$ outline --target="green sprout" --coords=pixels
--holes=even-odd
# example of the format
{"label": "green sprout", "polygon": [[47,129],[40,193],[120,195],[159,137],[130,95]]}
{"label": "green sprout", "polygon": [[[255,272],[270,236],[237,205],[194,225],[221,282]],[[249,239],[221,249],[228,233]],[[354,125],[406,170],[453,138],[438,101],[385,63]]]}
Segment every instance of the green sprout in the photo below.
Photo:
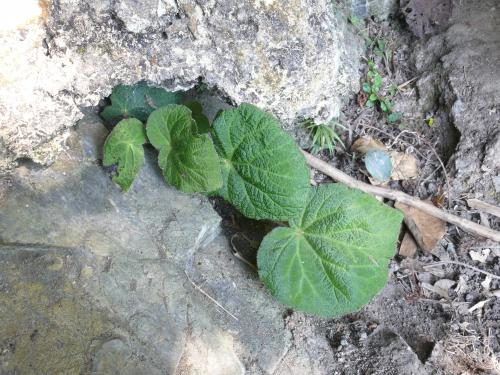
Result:
{"label": "green sprout", "polygon": [[368,65],[369,69],[367,73],[367,81],[362,84],[362,89],[367,95],[366,107],[372,108],[378,106],[380,109],[386,116],[389,123],[394,123],[401,118],[401,114],[397,112],[393,112],[393,104],[389,97],[394,96],[397,92],[397,86],[393,85],[389,86],[389,95],[385,96],[380,93],[383,81],[375,63],[373,60],[369,60]]}
{"label": "green sprout", "polygon": [[344,147],[345,146],[338,133],[337,128],[344,130],[346,130],[345,126],[344,126],[337,121],[333,121],[329,123],[325,124],[317,124],[311,119],[307,119],[302,122],[302,126],[309,130],[309,135],[311,138],[311,142],[310,151],[313,153],[318,153],[324,150],[328,150],[330,154],[333,154],[335,148],[338,142]]}

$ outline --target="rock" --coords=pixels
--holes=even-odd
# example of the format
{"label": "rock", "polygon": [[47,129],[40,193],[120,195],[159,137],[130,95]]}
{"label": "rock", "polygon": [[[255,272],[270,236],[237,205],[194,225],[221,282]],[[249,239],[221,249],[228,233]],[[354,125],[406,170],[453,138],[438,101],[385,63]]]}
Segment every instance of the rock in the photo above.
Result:
{"label": "rock", "polygon": [[[227,238],[220,235],[220,219],[204,196],[183,194],[165,185],[151,152],[146,152],[147,160],[135,182],[127,193],[122,193],[98,164],[100,152],[107,131],[95,116],[84,119],[67,135],[67,149],[48,170],[30,165],[17,168],[13,174],[0,180],[0,338],[0,373],[31,373],[34,367],[40,373],[153,374],[270,374],[279,364],[284,356],[306,366],[303,373],[323,373],[319,363],[309,361],[310,354],[292,346],[292,336],[283,323],[283,308],[262,287],[255,272],[234,258]],[[202,293],[199,288],[225,308],[234,318]]]}
{"label": "rock", "polygon": [[395,15],[398,11],[398,1],[394,0],[350,0],[351,6],[351,13],[360,18],[375,16],[382,20],[387,18],[391,15]]}
{"label": "rock", "polygon": [[[443,154],[447,158],[454,154],[450,164],[454,167],[451,175],[451,195],[455,197],[468,193],[491,203],[498,202],[500,168],[498,154],[500,143],[500,88],[494,83],[500,81],[500,42],[498,38],[500,31],[500,24],[496,21],[500,16],[500,8],[496,0],[486,0],[479,2],[454,2],[452,14],[447,31],[424,42],[418,47],[416,46],[414,55],[419,78],[419,97],[424,109],[431,107],[434,99],[434,110],[441,107],[442,114],[452,114],[438,127],[442,129],[449,128],[448,135],[440,135],[439,145],[448,144],[455,136],[455,129],[459,131],[459,143],[451,142]],[[435,126],[432,130],[432,136],[441,131]]]}
{"label": "rock", "polygon": [[445,29],[451,16],[453,6],[453,2],[450,0],[402,0],[400,3],[401,10],[411,31],[417,36],[421,38],[426,36],[435,34]]}
{"label": "rock", "polygon": [[[100,99],[107,97],[116,84],[132,84],[141,80],[173,90],[183,90],[193,87],[201,79],[209,86],[217,87],[221,93],[235,103],[249,102],[275,114],[290,131],[297,117],[310,117],[322,122],[338,117],[342,98],[359,89],[359,61],[362,43],[360,38],[347,27],[346,19],[338,14],[329,0],[300,0],[292,6],[278,1],[257,1],[227,2],[186,0],[180,1],[154,0],[63,0],[45,1],[25,0],[39,17],[0,29],[0,174],[16,165],[16,159],[28,158],[40,164],[50,164],[64,147],[67,131],[82,115],[80,108],[97,105]],[[2,12],[13,12],[18,10],[13,4]]]}
{"label": "rock", "polygon": [[405,232],[404,236],[399,249],[399,255],[401,256],[413,258],[415,256],[417,249],[417,245],[409,232]]}
{"label": "rock", "polygon": [[395,207],[403,212],[404,216],[404,221],[420,248],[428,252],[432,252],[435,248],[439,240],[443,237],[446,232],[446,223],[443,221],[427,214],[417,209],[399,202],[396,202]]}

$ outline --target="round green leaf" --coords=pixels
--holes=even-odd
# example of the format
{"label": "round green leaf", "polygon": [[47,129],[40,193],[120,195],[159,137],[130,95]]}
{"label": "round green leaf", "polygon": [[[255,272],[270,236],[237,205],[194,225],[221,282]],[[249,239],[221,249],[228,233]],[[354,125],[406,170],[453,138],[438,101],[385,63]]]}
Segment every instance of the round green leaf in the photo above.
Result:
{"label": "round green leaf", "polygon": [[210,138],[207,134],[195,135],[195,123],[191,116],[191,111],[184,105],[168,105],[153,112],[149,117],[147,124],[147,133],[149,140],[154,147],[159,150],[158,162],[167,183],[186,193],[199,192],[209,192],[219,189],[222,185],[220,161]]}
{"label": "round green leaf", "polygon": [[259,249],[258,260],[259,276],[274,296],[287,306],[307,312],[326,317],[338,316],[358,310],[380,291],[387,281],[389,260],[394,254],[402,217],[400,212],[382,204],[372,197],[358,190],[352,189],[339,184],[328,184],[312,190],[303,212],[290,222],[290,228],[278,227],[265,237]]}
{"label": "round green leaf", "polygon": [[112,105],[105,108],[101,113],[101,117],[109,123],[125,118],[136,118],[145,123],[150,114],[157,108],[170,104],[180,103],[184,94],[180,92],[169,92],[162,88],[149,86],[143,81],[131,86],[125,85],[119,85],[114,87],[112,92],[111,99]]}
{"label": "round green leaf", "polygon": [[113,179],[124,191],[128,190],[134,179],[144,162],[144,152],[143,145],[146,141],[146,133],[143,125],[138,119],[126,119],[119,122],[113,129],[107,138],[104,147],[103,166],[118,165],[116,173]]}
{"label": "round green leaf", "polygon": [[309,171],[306,165],[304,157],[291,137],[282,130],[278,122],[274,117],[252,105],[243,104],[236,109],[229,109],[221,112],[214,122],[211,131],[216,149],[222,160],[222,166],[223,186],[218,193],[236,207],[247,217],[257,219],[286,220],[298,213],[303,207],[309,187]]}

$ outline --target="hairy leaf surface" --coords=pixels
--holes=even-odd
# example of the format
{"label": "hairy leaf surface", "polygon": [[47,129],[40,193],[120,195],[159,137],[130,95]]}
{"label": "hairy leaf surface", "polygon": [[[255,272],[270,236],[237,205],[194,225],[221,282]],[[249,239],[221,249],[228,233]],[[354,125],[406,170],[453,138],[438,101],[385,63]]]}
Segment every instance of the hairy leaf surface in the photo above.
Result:
{"label": "hairy leaf surface", "polygon": [[302,213],[290,221],[290,228],[277,228],[265,237],[259,249],[258,256],[259,275],[272,294],[286,305],[307,312],[327,317],[339,316],[357,310],[365,304],[385,285],[388,275],[388,261],[394,254],[402,217],[400,212],[382,204],[372,197],[358,190],[352,189],[339,184],[328,184],[312,190],[308,201]]}
{"label": "hairy leaf surface", "polygon": [[103,165],[108,166],[118,164],[116,174],[113,179],[124,191],[128,190],[134,179],[144,162],[144,153],[143,144],[146,143],[146,132],[142,123],[136,119],[126,119],[119,122],[114,128],[107,138],[104,147]]}
{"label": "hairy leaf surface", "polygon": [[209,192],[219,189],[222,185],[220,161],[210,138],[207,134],[196,135],[195,124],[190,111],[186,106],[178,105],[168,105],[152,112],[147,123],[147,133],[149,140],[154,147],[159,150],[158,163],[163,172],[166,182],[187,193],[198,192]]}
{"label": "hairy leaf surface", "polygon": [[283,131],[274,117],[252,105],[243,104],[236,109],[229,109],[221,112],[214,122],[211,131],[216,148],[222,160],[222,173],[224,184],[218,193],[236,207],[247,217],[257,219],[286,220],[295,215],[303,208],[309,187],[309,171],[306,165],[304,156],[300,152],[292,138]]}
{"label": "hairy leaf surface", "polygon": [[181,92],[169,92],[162,88],[149,86],[144,81],[131,86],[125,85],[114,86],[111,97],[112,106],[107,106],[101,113],[101,117],[106,121],[110,123],[121,119],[130,117],[138,119],[145,123],[151,113],[156,109],[169,104],[176,104],[181,102],[183,96]]}

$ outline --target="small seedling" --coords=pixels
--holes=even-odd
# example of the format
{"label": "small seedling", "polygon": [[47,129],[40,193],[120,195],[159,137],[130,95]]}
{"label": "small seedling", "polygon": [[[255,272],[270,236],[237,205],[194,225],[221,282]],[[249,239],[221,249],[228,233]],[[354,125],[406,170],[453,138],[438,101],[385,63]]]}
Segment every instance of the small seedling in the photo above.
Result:
{"label": "small seedling", "polygon": [[316,124],[311,118],[306,120],[301,123],[305,128],[309,130],[309,134],[311,138],[311,142],[310,151],[313,153],[318,153],[324,150],[328,150],[329,154],[333,154],[336,146],[339,142],[344,148],[345,146],[338,133],[337,128],[344,130],[346,129],[343,125],[336,121],[333,121],[327,124]]}
{"label": "small seedling", "polygon": [[[393,104],[389,97],[381,94],[381,89],[383,81],[375,63],[373,60],[369,60],[368,65],[369,69],[367,73],[367,81],[363,83],[362,88],[367,96],[366,106],[370,108],[378,106],[380,109],[386,116],[389,123],[395,123],[401,118],[401,114],[397,112],[393,112]],[[397,86],[393,85],[389,88],[389,94],[397,92]],[[391,97],[394,95],[388,95]]]}

